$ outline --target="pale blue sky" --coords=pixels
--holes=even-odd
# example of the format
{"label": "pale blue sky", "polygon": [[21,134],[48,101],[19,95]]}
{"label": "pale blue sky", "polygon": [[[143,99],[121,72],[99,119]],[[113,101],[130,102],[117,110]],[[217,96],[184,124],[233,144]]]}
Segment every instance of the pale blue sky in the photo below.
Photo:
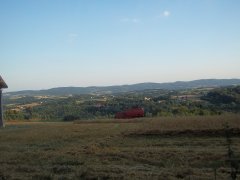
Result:
{"label": "pale blue sky", "polygon": [[84,86],[99,85],[97,86],[128,84],[144,82],[169,82],[181,80],[188,80],[212,78],[240,78],[240,0],[124,0],[0,0],[0,73],[9,86],[8,91],[31,89],[44,89],[62,86]]}

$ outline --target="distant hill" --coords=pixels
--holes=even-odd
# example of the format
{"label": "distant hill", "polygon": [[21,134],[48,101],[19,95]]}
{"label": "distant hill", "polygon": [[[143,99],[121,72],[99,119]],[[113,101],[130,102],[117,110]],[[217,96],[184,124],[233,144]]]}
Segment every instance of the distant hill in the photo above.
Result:
{"label": "distant hill", "polygon": [[166,83],[142,83],[130,85],[107,86],[102,86],[104,87],[99,86],[83,87],[60,87],[44,90],[29,90],[13,92],[4,93],[4,95],[11,95],[9,96],[18,95],[30,96],[45,95],[49,95],[60,96],[67,95],[96,94],[110,94],[126,92],[134,91],[138,91],[152,89],[178,90],[183,89],[199,88],[204,87],[221,87],[235,85],[240,85],[240,79],[200,79],[202,80],[186,81],[181,81]]}

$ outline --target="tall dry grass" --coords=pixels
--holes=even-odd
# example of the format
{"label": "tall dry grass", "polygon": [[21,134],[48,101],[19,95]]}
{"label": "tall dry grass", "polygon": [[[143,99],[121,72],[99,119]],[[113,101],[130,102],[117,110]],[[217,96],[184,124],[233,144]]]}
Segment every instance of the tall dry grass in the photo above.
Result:
{"label": "tall dry grass", "polygon": [[240,115],[234,114],[227,114],[229,115],[209,116],[196,116],[176,117],[163,117],[146,120],[142,125],[141,128],[143,128],[146,130],[154,130],[152,129],[161,130],[165,130],[163,131],[169,130],[173,131],[175,130],[179,131],[180,130],[188,130],[188,129],[192,130],[196,130],[217,129],[222,129],[224,128],[224,124],[228,123],[230,129],[231,128],[240,128]]}
{"label": "tall dry grass", "polygon": [[[27,123],[10,122],[4,129],[0,129],[0,179],[182,179],[214,179],[213,168],[216,168],[217,179],[228,179],[230,175],[229,165],[225,162],[226,158],[226,141],[224,136],[175,136],[163,137],[165,136],[145,137],[140,136],[136,137],[124,136],[124,133],[130,132],[167,131],[183,131],[189,129],[194,131],[208,129],[220,129],[224,127],[221,125],[228,121],[230,128],[240,128],[240,120],[238,115],[226,115],[222,116],[196,117],[173,117],[145,118],[133,120],[129,123],[120,123],[120,121],[111,120],[111,123],[100,122],[90,123]],[[232,148],[237,155],[240,153],[240,136],[231,137],[232,143]]]}

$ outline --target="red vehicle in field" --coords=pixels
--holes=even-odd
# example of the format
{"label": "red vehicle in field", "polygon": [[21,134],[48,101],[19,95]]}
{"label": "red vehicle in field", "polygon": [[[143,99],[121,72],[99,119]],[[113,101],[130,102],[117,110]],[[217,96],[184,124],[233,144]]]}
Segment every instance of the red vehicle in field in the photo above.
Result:
{"label": "red vehicle in field", "polygon": [[119,112],[115,114],[115,118],[118,119],[127,119],[140,117],[144,117],[144,109],[142,108],[133,108],[129,109],[125,111]]}

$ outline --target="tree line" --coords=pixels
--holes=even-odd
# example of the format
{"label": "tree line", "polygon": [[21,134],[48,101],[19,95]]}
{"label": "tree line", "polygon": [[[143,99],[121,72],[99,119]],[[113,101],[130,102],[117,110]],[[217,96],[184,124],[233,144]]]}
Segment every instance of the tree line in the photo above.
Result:
{"label": "tree line", "polygon": [[[58,97],[42,99],[27,96],[15,100],[13,99],[4,99],[6,105],[4,106],[5,111],[4,115],[6,120],[32,120],[55,121],[69,121],[85,119],[109,118],[113,118],[116,113],[134,107],[139,107],[144,108],[145,116],[149,117],[166,116],[182,116],[205,115],[212,115],[221,114],[227,112],[236,113],[240,113],[240,86],[219,88],[208,91],[196,89],[183,91],[178,91],[154,90],[124,93],[112,95],[79,95],[68,97]],[[35,106],[24,106],[24,108],[15,108],[24,105],[32,103],[39,103]],[[15,107],[10,105],[15,103]]]}

